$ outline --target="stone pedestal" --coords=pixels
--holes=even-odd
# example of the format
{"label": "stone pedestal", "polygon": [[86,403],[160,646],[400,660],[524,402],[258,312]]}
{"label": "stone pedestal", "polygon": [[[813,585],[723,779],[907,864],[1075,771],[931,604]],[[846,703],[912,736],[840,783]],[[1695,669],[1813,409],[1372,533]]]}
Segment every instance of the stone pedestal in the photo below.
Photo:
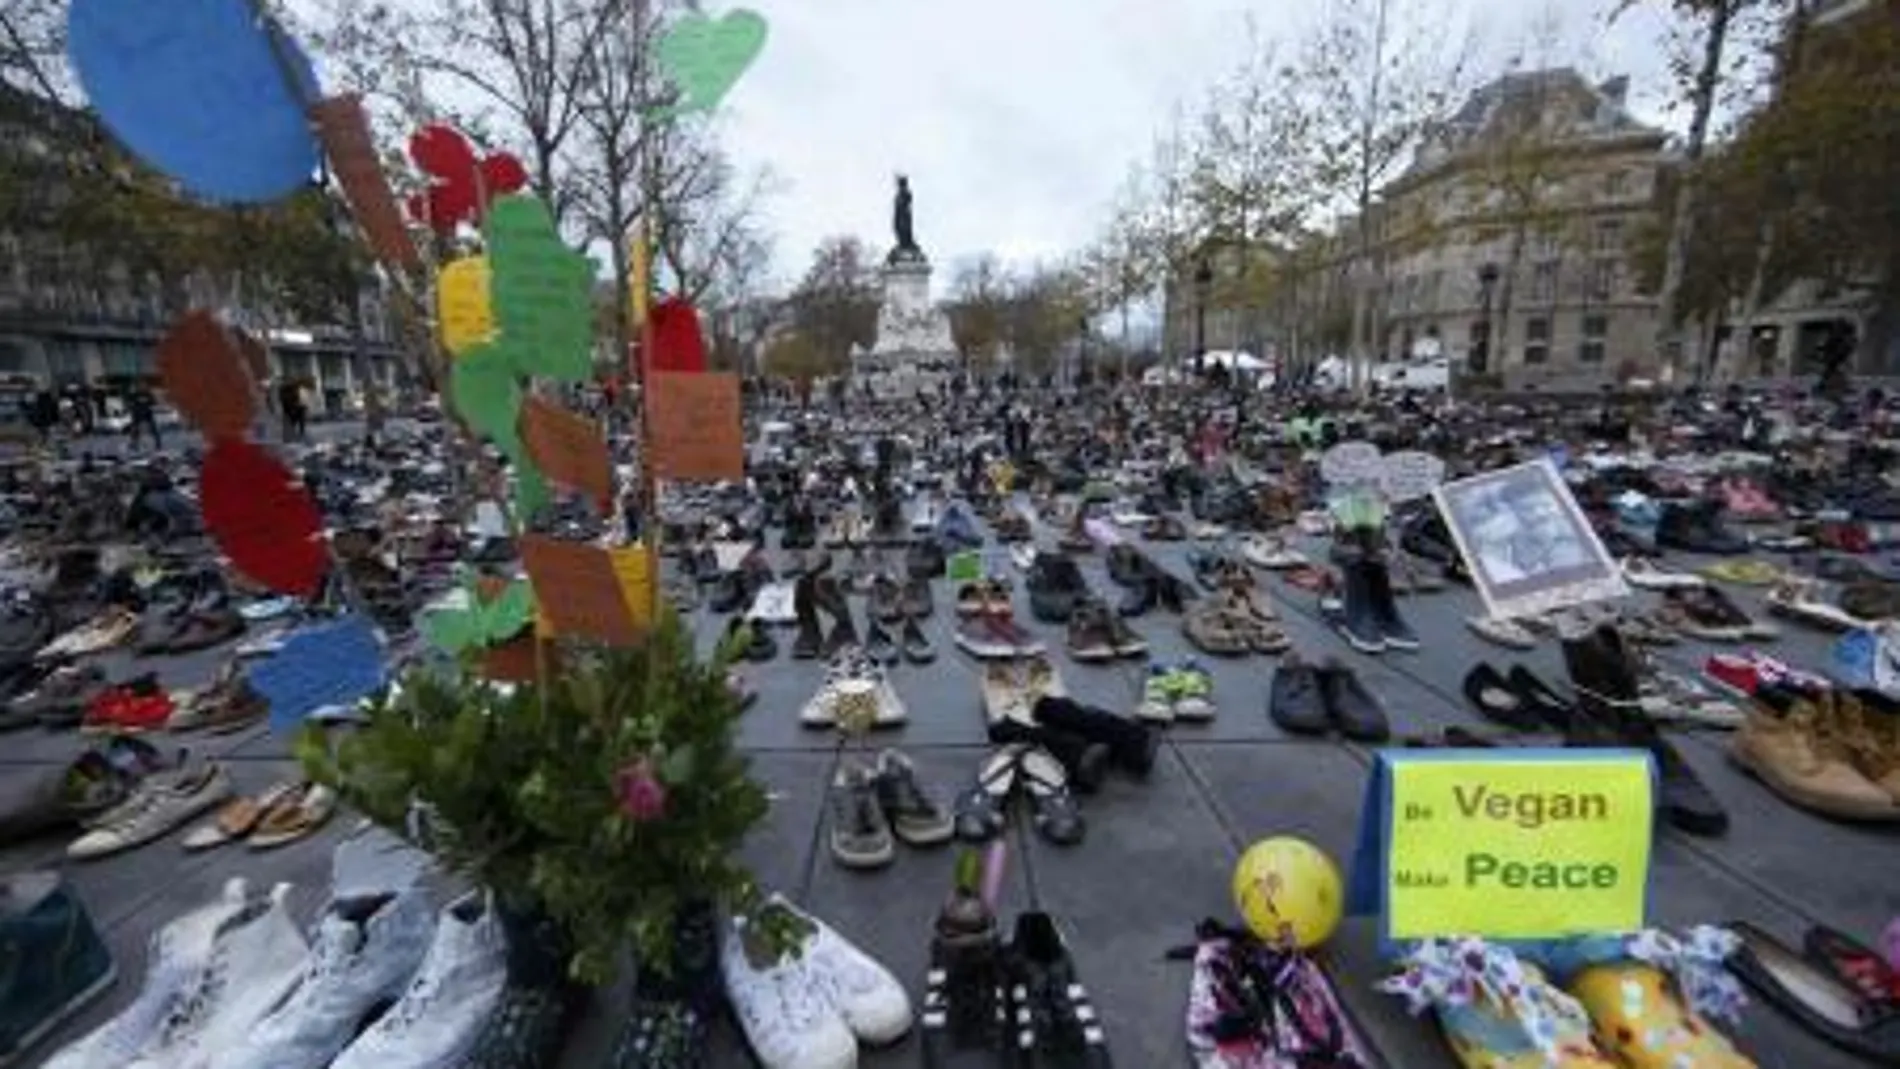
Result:
{"label": "stone pedestal", "polygon": [[874,347],[853,354],[853,380],[868,387],[877,397],[911,397],[920,392],[933,392],[957,374],[962,363],[954,344],[948,318],[932,302],[930,289],[931,265],[921,253],[894,253],[881,271],[882,292]]}

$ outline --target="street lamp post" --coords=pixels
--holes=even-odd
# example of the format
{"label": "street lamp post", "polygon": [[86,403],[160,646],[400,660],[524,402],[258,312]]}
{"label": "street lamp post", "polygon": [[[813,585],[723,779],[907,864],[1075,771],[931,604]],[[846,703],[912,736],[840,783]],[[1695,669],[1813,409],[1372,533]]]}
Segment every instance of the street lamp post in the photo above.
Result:
{"label": "street lamp post", "polygon": [[1501,272],[1495,263],[1487,262],[1479,268],[1477,275],[1482,312],[1478,342],[1471,365],[1474,373],[1485,374],[1489,372],[1488,362],[1492,341],[1492,308],[1494,291]]}
{"label": "street lamp post", "polygon": [[1201,376],[1206,370],[1206,312],[1213,280],[1213,273],[1207,258],[1202,258],[1198,264],[1193,277],[1196,295],[1195,332],[1196,373]]}

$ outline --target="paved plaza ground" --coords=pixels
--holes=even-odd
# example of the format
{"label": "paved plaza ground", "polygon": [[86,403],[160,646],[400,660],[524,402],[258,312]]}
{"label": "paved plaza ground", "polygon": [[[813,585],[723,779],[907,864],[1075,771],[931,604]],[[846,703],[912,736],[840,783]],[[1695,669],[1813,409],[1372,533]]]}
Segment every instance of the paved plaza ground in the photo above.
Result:
{"label": "paved plaza ground", "polygon": [[[1067,928],[1084,981],[1093,987],[1119,1067],[1149,1069],[1188,1065],[1181,1028],[1189,965],[1165,959],[1204,916],[1232,917],[1228,880],[1244,846],[1271,834],[1304,836],[1348,864],[1370,757],[1357,745],[1289,739],[1268,719],[1265,708],[1273,658],[1213,663],[1220,715],[1211,725],[1172,727],[1163,759],[1146,783],[1113,778],[1101,794],[1083,798],[1088,838],[1073,849],[1048,846],[1024,825],[1013,830],[1003,916],[1033,903],[1054,912]],[[1733,827],[1722,839],[1697,839],[1664,829],[1656,846],[1652,894],[1653,920],[1667,925],[1746,920],[1796,942],[1808,922],[1824,921],[1868,940],[1900,912],[1900,855],[1893,832],[1834,823],[1789,807],[1729,765],[1719,733],[1677,735],[1681,750],[1730,812]],[[822,666],[783,657],[750,670],[761,697],[744,721],[742,742],[772,794],[773,810],[745,850],[763,881],[790,894],[883,960],[915,995],[921,988],[931,921],[951,882],[954,850],[903,851],[892,868],[866,875],[840,869],[826,852],[826,789],[837,755],[835,736],[801,728],[797,711],[819,682]],[[297,909],[313,915],[324,899],[331,846],[355,821],[342,818],[314,839],[273,854],[233,849],[186,856],[174,836],[127,855],[94,863],[65,863],[57,839],[0,853],[0,871],[62,866],[107,933],[122,970],[115,992],[62,1032],[69,1039],[114,1012],[136,994],[153,928],[210,897],[228,876],[295,881]],[[1421,653],[1368,656],[1354,652],[1318,620],[1314,596],[1267,579],[1299,653],[1350,663],[1385,704],[1399,735],[1480,722],[1458,693],[1463,674],[1480,659],[1506,666],[1520,656],[1548,680],[1564,678],[1554,645],[1523,656],[1488,645],[1463,626],[1478,600],[1465,588],[1405,599],[1402,607],[1427,644]],[[876,742],[903,748],[946,799],[966,783],[986,745],[976,663],[952,647],[948,583],[940,582],[932,635],[942,652],[936,665],[893,669],[911,720]],[[1422,1069],[1455,1064],[1430,1024],[1407,1018],[1397,1001],[1371,989],[1383,971],[1370,923],[1354,920],[1328,945],[1324,955],[1351,1009],[1387,1067]],[[1756,1004],[1737,1038],[1764,1068],[1825,1069],[1861,1064],[1802,1032],[1774,1010]],[[289,772],[285,743],[260,729],[248,735],[192,742],[225,759],[240,790],[261,788]],[[1056,655],[1067,684],[1082,699],[1124,713],[1133,707],[1140,669],[1084,667]],[[603,991],[564,1056],[565,1067],[601,1065],[618,1026],[625,995]],[[82,745],[76,735],[27,732],[0,739],[0,776],[67,759]],[[1177,617],[1161,614],[1136,623],[1159,657],[1186,655]],[[1821,664],[1825,639],[1792,627],[1777,646],[1794,663]],[[216,657],[201,656],[165,666],[166,681],[183,684],[208,676]],[[863,1059],[871,1067],[919,1065],[914,1039]],[[1690,642],[1663,655],[1677,670],[1698,668],[1708,648]],[[715,1066],[748,1064],[724,1022]],[[1099,589],[1110,586],[1099,555],[1083,566]],[[1154,547],[1162,562],[1180,565],[1185,546]],[[709,640],[724,621],[699,614]]]}

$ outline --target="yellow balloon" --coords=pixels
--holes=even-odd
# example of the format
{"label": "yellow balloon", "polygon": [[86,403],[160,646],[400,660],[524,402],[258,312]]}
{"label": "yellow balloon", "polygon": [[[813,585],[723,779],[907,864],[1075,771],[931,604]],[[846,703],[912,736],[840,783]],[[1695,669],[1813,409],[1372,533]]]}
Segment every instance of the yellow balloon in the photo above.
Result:
{"label": "yellow balloon", "polygon": [[1290,942],[1301,948],[1311,948],[1325,941],[1336,928],[1343,914],[1343,884],[1338,868],[1324,852],[1302,840],[1288,836],[1258,841],[1243,854],[1235,869],[1232,886],[1235,903],[1249,928],[1259,937],[1270,942]]}
{"label": "yellow balloon", "polygon": [[487,256],[472,256],[455,260],[441,269],[437,282],[437,308],[439,329],[443,344],[453,355],[460,355],[491,340],[495,332],[490,297],[490,268]]}

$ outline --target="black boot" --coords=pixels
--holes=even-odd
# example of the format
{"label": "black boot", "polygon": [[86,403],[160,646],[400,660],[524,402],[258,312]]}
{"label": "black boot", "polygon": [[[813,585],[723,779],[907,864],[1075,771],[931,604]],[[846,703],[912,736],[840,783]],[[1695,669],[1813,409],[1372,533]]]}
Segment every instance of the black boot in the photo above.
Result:
{"label": "black boot", "polygon": [[1579,713],[1565,732],[1566,745],[1586,747],[1622,747],[1646,749],[1653,755],[1658,772],[1657,806],[1662,815],[1682,831],[1699,835],[1719,835],[1727,829],[1728,817],[1722,806],[1640,706],[1640,670],[1618,630],[1605,623],[1581,638],[1566,639],[1564,646],[1566,666],[1578,698]]}
{"label": "black boot", "polygon": [[1152,770],[1162,735],[1142,723],[1063,697],[1043,697],[1036,702],[1032,714],[1038,723],[1094,743],[1106,745],[1116,766],[1133,775],[1145,776]]}
{"label": "black boot", "polygon": [[797,631],[791,648],[794,659],[807,660],[818,658],[822,650],[824,639],[818,615],[815,592],[815,579],[810,575],[803,575],[794,584],[794,610]]}
{"label": "black boot", "polygon": [[667,970],[640,968],[630,1015],[608,1062],[610,1069],[704,1069],[709,1063],[711,1025],[719,1013],[723,987],[719,963],[719,940],[717,920],[708,901],[683,903],[676,915],[670,966]]}
{"label": "black boot", "polygon": [[1364,561],[1346,563],[1341,569],[1343,608],[1335,622],[1343,637],[1356,649],[1364,653],[1380,653],[1386,649],[1387,641],[1374,602],[1374,596],[1369,574]]}
{"label": "black boot", "polygon": [[814,595],[817,606],[833,618],[832,626],[823,643],[822,652],[826,658],[832,657],[845,647],[859,645],[860,639],[846,596],[835,580],[824,578],[814,584]]}
{"label": "black boot", "polygon": [[1364,570],[1374,620],[1386,645],[1398,649],[1415,650],[1421,647],[1416,633],[1399,613],[1395,595],[1391,585],[1388,566],[1384,559],[1368,557],[1358,566]]}

